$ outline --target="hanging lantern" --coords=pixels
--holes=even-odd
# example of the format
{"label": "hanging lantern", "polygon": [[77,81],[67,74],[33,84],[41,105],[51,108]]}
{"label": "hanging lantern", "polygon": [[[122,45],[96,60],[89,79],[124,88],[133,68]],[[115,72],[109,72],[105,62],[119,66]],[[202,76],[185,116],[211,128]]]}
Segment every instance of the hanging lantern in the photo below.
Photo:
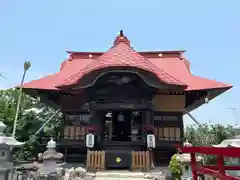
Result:
{"label": "hanging lantern", "polygon": [[86,147],[89,148],[93,148],[94,147],[95,139],[94,134],[90,133],[86,135]]}
{"label": "hanging lantern", "polygon": [[204,101],[207,105],[209,102],[210,92],[207,92],[207,94],[205,98],[204,97]]}
{"label": "hanging lantern", "polygon": [[148,134],[147,137],[147,147],[150,148],[155,148],[156,144],[155,139],[155,135],[151,134]]}
{"label": "hanging lantern", "polygon": [[209,99],[207,95],[204,100],[204,101],[207,105],[209,103]]}

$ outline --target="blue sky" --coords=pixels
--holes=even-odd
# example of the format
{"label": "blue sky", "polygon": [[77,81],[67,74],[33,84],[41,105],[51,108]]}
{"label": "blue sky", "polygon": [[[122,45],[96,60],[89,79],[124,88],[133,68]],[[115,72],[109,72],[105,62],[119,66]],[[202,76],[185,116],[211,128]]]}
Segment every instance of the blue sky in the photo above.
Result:
{"label": "blue sky", "polygon": [[[6,76],[8,80],[0,79],[0,88],[12,87],[20,82],[22,71],[22,65],[25,60],[32,61],[32,66],[27,75],[27,81],[58,71],[60,66],[61,61],[67,57],[66,50],[89,51],[105,51],[111,46],[113,41],[119,30],[123,29],[125,33],[131,41],[132,46],[137,50],[163,50],[186,49],[186,56],[191,62],[191,71],[195,74],[235,85],[233,89],[217,98],[208,104],[201,107],[192,113],[201,122],[207,122],[229,124],[235,124],[235,119],[233,114],[228,108],[236,108],[237,117],[239,117],[239,86],[240,82],[238,78],[240,66],[240,13],[239,9],[240,5],[240,0],[223,1],[219,0],[202,0],[200,1],[188,0],[181,1],[177,0],[151,0],[147,1],[139,0],[124,0],[118,1],[106,0],[96,1],[90,0],[86,1],[74,0],[43,0],[39,1],[27,0],[11,0],[0,2],[0,72]],[[186,116],[185,123],[192,123]]]}

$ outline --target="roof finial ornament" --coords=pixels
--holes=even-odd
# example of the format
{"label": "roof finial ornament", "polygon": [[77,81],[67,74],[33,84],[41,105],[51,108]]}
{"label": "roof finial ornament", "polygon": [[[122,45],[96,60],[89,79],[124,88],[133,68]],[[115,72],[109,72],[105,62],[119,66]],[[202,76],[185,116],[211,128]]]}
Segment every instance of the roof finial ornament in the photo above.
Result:
{"label": "roof finial ornament", "polygon": [[124,30],[120,30],[120,36],[123,37],[124,36],[123,31]]}
{"label": "roof finial ornament", "polygon": [[122,29],[121,31],[120,29],[120,33],[117,37],[114,42],[114,46],[115,46],[121,43],[124,43],[130,46],[130,42],[124,34]]}

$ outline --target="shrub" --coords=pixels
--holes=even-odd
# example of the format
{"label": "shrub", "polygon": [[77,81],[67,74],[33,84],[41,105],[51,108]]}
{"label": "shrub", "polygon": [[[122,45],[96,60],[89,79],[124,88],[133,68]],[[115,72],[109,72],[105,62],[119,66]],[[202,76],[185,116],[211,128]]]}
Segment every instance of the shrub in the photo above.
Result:
{"label": "shrub", "polygon": [[179,180],[182,175],[182,166],[176,159],[178,154],[174,154],[171,158],[169,165],[170,166],[168,166],[172,174],[172,179],[175,180]]}

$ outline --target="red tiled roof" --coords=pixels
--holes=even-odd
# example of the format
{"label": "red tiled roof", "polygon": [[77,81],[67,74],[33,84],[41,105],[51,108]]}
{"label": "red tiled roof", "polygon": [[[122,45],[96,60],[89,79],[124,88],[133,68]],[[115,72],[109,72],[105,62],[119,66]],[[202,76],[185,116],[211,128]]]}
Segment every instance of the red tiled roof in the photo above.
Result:
{"label": "red tiled roof", "polygon": [[95,61],[94,61],[84,68],[80,69],[77,73],[75,73],[66,80],[63,79],[61,84],[57,85],[60,86],[66,86],[75,84],[79,80],[85,75],[95,70],[96,70],[109,67],[134,67],[145,70],[146,71],[151,72],[156,75],[159,79],[160,80],[165,83],[174,85],[187,86],[186,84],[182,82],[176,77],[174,77],[169,74],[159,67],[156,66],[131,48],[128,41],[127,43],[121,40],[120,42],[116,41],[115,41],[114,45],[110,50],[103,54],[100,58]]}
{"label": "red tiled roof", "polygon": [[187,87],[186,91],[197,90],[211,89],[224,88],[229,88],[233,86],[225,84],[212,80],[207,79],[197,76],[192,75],[189,69],[190,63],[178,55],[184,51],[167,51],[166,54],[163,50],[162,53],[163,57],[159,57],[159,53],[162,51],[150,52],[135,52],[130,46],[130,42],[124,35],[122,39],[120,35],[115,41],[113,46],[110,50],[105,53],[98,52],[97,54],[92,53],[93,57],[88,57],[88,52],[73,52],[70,59],[64,61],[61,65],[61,69],[58,73],[35,80],[24,84],[22,88],[41,89],[58,90],[58,86],[64,86],[73,84],[80,80],[86,74],[95,70],[103,68],[120,66],[122,67],[126,66],[139,68],[153,73],[162,81],[168,84],[178,85]]}
{"label": "red tiled roof", "polygon": [[36,89],[53,90],[59,90],[55,87],[55,83],[59,82],[60,78],[59,77],[59,73],[54,74],[50,75],[49,75],[39,79],[35,80],[33,80],[29,82],[23,84],[23,88],[28,89]]}
{"label": "red tiled roof", "polygon": [[175,77],[178,77],[179,81],[180,80],[188,85],[187,89],[184,91],[198,90],[211,89],[224,88],[228,88],[232,87],[231,85],[222,83],[217,81],[208,79],[201,77],[193,75],[191,73],[188,66],[190,66],[187,61],[187,64],[185,60],[186,59],[179,60],[181,59],[174,57],[176,58],[148,58],[152,63],[159,67],[160,65],[162,69],[170,74]]}
{"label": "red tiled roof", "polygon": [[[192,75],[188,69],[184,61],[177,57],[172,58],[170,57],[165,58],[165,57],[159,58],[161,57],[153,58],[144,59],[149,61],[158,67],[161,67],[162,69],[173,77],[177,77],[182,82],[188,85],[186,91],[197,90],[211,89],[224,88],[229,88],[232,86],[231,85],[223,83],[197,76]],[[25,88],[40,89],[48,89],[52,90],[57,89],[55,86],[60,83],[64,80],[66,81],[71,75],[78,72],[78,71],[87,67],[94,61],[98,61],[97,60],[85,59],[74,59],[70,61],[68,59],[64,64],[64,66],[61,71],[55,74],[44,77],[40,79],[31,81],[32,82],[25,83],[23,87]]]}
{"label": "red tiled roof", "polygon": [[92,61],[89,59],[74,59],[74,61],[68,60],[63,61],[61,65],[61,71],[54,74],[46,76],[42,78],[31,81],[23,84],[23,88],[37,89],[41,89],[58,90],[58,89],[56,86],[56,84],[58,84],[62,82],[62,80],[67,79],[70,75],[71,77],[72,73],[76,72],[88,65]]}

